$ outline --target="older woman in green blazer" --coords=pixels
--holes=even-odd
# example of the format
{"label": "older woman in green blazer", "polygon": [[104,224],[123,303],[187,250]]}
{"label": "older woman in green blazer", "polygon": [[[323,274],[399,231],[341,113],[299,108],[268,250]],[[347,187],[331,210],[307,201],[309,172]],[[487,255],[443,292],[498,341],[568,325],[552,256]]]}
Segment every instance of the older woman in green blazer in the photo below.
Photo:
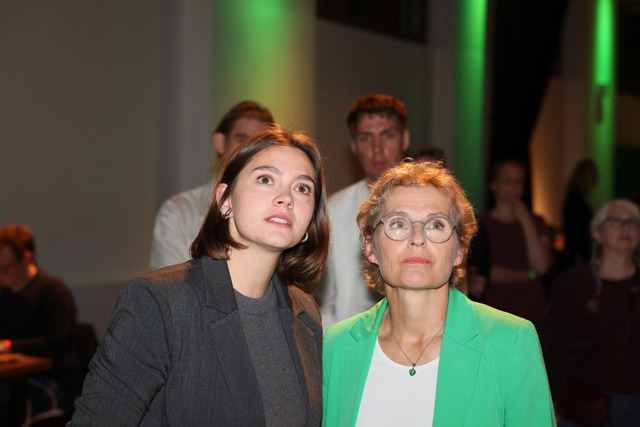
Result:
{"label": "older woman in green blazer", "polygon": [[489,426],[554,426],[555,417],[543,360],[535,329],[529,321],[468,300],[456,287],[463,276],[463,266],[476,225],[473,209],[456,179],[446,169],[435,163],[402,163],[383,174],[372,188],[369,198],[361,207],[357,220],[361,231],[364,251],[363,271],[368,285],[387,297],[368,311],[339,323],[328,329],[324,339],[323,362],[324,426],[378,425]]}

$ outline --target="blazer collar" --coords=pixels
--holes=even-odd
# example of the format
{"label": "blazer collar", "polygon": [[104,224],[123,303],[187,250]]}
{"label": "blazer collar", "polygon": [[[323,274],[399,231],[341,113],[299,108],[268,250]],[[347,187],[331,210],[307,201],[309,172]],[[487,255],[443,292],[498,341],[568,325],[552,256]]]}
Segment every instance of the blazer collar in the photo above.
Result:
{"label": "blazer collar", "polygon": [[[251,414],[264,414],[260,391],[243,330],[232,284],[226,261],[214,260],[210,258],[201,258],[201,267],[204,280],[205,306],[216,310],[219,314],[210,317],[209,329],[211,334],[216,355],[220,363],[221,373],[225,376],[233,401],[238,403],[236,409],[241,415],[240,419],[250,419]],[[280,315],[293,359],[307,402],[309,394],[316,391],[309,390],[309,384],[321,384],[319,368],[316,373],[308,367],[320,366],[320,355],[307,350],[316,348],[314,333],[304,323],[299,320],[299,316],[305,311],[301,304],[292,301],[286,286],[276,273],[271,279],[276,292]],[[310,409],[307,405],[307,416],[310,417]],[[321,407],[315,409],[321,412]]]}
{"label": "blazer collar", "polygon": [[[472,302],[467,299],[460,291],[450,287],[447,314],[440,355],[434,418],[434,425],[464,425],[468,415],[468,410],[474,391],[482,357],[482,350],[477,323],[476,312]],[[356,321],[349,331],[354,343],[349,353],[351,358],[362,362],[359,367],[354,367],[344,373],[349,378],[344,378],[344,384],[357,384],[358,388],[357,398],[358,402],[354,402],[355,416],[359,407],[380,324],[387,305],[387,299],[385,298]]]}
{"label": "blazer collar", "polygon": [[468,417],[468,410],[474,391],[482,357],[482,350],[477,322],[476,312],[472,302],[459,291],[450,287],[449,294],[449,303],[440,356],[434,416],[434,425],[465,425],[465,421]]}
{"label": "blazer collar", "polygon": [[[229,314],[238,308],[226,260],[216,260],[206,257],[200,260],[201,264],[201,268],[204,279],[205,305],[213,308],[225,314]],[[291,299],[287,293],[286,286],[275,272],[271,280],[276,291],[277,299],[279,307],[293,309],[296,316],[305,311],[300,305],[293,306]]]}
{"label": "blazer collar", "polygon": [[343,366],[349,368],[341,370],[341,379],[340,383],[345,396],[353,396],[354,402],[344,402],[350,408],[343,414],[345,418],[344,425],[355,425],[372,358],[380,324],[387,305],[387,298],[383,299],[366,312],[360,315],[348,331],[354,342],[348,344],[341,353],[339,363]]}

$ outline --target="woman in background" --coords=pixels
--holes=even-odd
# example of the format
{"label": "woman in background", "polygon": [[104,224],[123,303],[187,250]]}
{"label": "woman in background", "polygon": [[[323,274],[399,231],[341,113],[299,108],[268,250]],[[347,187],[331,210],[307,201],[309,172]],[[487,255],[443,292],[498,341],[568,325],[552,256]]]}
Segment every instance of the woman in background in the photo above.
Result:
{"label": "woman in background", "polygon": [[591,254],[591,237],[590,224],[593,216],[595,204],[591,198],[590,191],[596,185],[598,178],[598,172],[596,164],[591,159],[583,159],[576,165],[571,176],[563,202],[563,228],[565,240],[564,259],[564,268],[571,267],[589,261]]}
{"label": "woman in background", "polygon": [[547,307],[544,285],[540,277],[550,269],[552,260],[551,254],[550,233],[543,218],[531,212],[522,199],[526,178],[526,167],[521,162],[513,160],[504,160],[493,168],[490,188],[495,198],[495,206],[489,211],[480,216],[479,221],[485,228],[489,243],[491,264],[488,285],[483,296],[483,302],[496,308],[516,315],[532,321],[537,328],[541,327]]}
{"label": "woman in background", "polygon": [[556,423],[541,352],[535,329],[528,321],[471,301],[456,288],[464,273],[462,268],[476,225],[473,209],[459,184],[446,168],[430,162],[409,162],[392,167],[378,179],[360,210],[357,219],[364,248],[363,272],[368,285],[386,297],[368,311],[338,323],[325,334],[323,364],[324,426],[524,426],[551,426]]}
{"label": "woman in background", "polygon": [[[640,245],[640,212],[638,206],[629,200],[617,199],[602,206],[594,215],[591,225],[592,236],[595,243],[592,260],[561,273],[552,284],[551,305],[544,334],[544,350],[554,399],[557,403],[562,426],[598,425],[585,423],[579,417],[590,413],[595,403],[576,391],[576,387],[591,389],[611,396],[611,409],[607,417],[600,425],[613,426],[631,426],[640,425],[640,335],[640,271],[638,261],[638,249]],[[594,414],[589,421],[594,422]]]}
{"label": "woman in background", "polygon": [[246,140],[223,157],[211,206],[198,236],[191,247],[192,261],[158,270],[127,284],[121,293],[107,333],[92,361],[71,425],[146,426],[175,425],[194,426],[211,425],[236,426],[264,425],[318,426],[321,418],[321,359],[322,329],[318,307],[312,297],[300,289],[310,289],[323,273],[328,251],[329,227],[326,212],[326,195],[320,154],[316,145],[303,135],[286,133],[277,127]]}

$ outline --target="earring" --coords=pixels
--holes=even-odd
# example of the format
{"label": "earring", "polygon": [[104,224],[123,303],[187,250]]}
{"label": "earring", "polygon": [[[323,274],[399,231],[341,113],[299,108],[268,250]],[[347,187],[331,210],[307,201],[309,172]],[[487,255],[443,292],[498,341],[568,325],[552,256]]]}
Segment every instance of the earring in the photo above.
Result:
{"label": "earring", "polygon": [[232,208],[230,207],[223,213],[222,214],[222,218],[226,220],[228,219],[232,211]]}
{"label": "earring", "polygon": [[301,243],[303,243],[307,241],[309,237],[308,232],[305,232],[305,234],[303,238],[300,242]]}

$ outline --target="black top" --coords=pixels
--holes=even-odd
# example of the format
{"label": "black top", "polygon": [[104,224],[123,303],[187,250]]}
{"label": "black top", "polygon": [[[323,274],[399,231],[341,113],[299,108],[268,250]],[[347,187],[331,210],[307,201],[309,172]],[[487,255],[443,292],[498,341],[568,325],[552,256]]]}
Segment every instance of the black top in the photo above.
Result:
{"label": "black top", "polygon": [[22,292],[14,294],[4,289],[0,292],[0,339],[12,339],[12,351],[37,356],[53,358],[54,362],[54,376],[63,376],[69,368],[72,335],[76,321],[76,309],[73,295],[63,281],[40,270]]}
{"label": "black top", "polygon": [[[553,283],[551,305],[544,331],[543,348],[552,391],[557,393],[567,375],[579,380],[614,391],[625,392],[640,392],[640,370],[636,367],[640,357],[640,324],[640,275],[638,271],[627,279],[616,281],[602,280],[602,291],[599,297],[595,295],[596,285],[589,262],[563,272]],[[595,305],[591,301],[598,301]]]}
{"label": "black top", "polygon": [[563,222],[565,241],[565,266],[569,267],[590,261],[591,249],[591,244],[590,224],[593,214],[593,207],[582,191],[575,187],[569,189],[563,202]]}

